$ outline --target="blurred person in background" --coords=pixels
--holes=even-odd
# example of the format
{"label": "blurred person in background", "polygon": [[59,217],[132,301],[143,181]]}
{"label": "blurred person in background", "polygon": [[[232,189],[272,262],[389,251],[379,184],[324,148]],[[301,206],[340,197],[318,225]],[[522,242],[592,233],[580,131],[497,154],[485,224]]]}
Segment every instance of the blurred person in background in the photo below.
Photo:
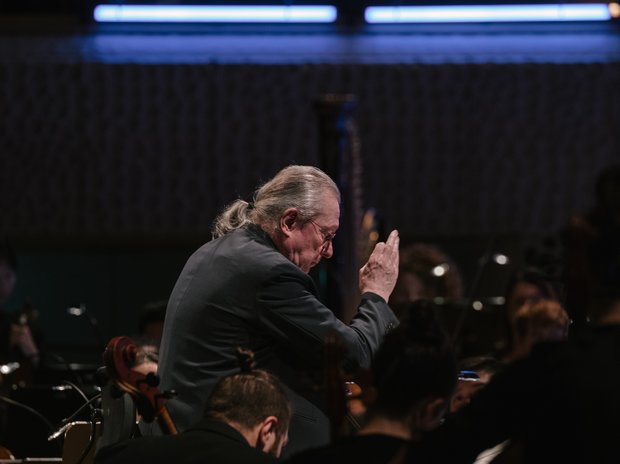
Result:
{"label": "blurred person in background", "polygon": [[306,463],[331,463],[354,462],[373,464],[395,462],[404,459],[409,441],[417,441],[422,433],[438,427],[449,408],[450,398],[456,385],[458,368],[455,352],[447,336],[440,325],[435,313],[436,305],[426,300],[417,300],[406,312],[400,326],[386,336],[372,364],[373,392],[367,396],[373,399],[368,406],[364,423],[356,435],[339,440],[325,447],[307,451],[294,456],[288,462],[297,464]]}
{"label": "blurred person in background", "polygon": [[406,309],[409,304],[419,299],[427,299],[437,303],[450,302],[459,302],[463,296],[463,281],[460,271],[453,260],[437,246],[425,243],[413,243],[403,248],[400,253],[399,274],[396,286],[390,300],[393,305]]}
{"label": "blurred person in background", "polygon": [[20,382],[28,382],[32,381],[33,370],[38,366],[40,359],[40,352],[39,347],[42,343],[42,335],[30,325],[37,320],[38,312],[28,301],[19,312],[8,312],[7,303],[13,292],[17,281],[17,258],[15,252],[6,239],[0,245],[0,365],[15,362],[20,364]]}

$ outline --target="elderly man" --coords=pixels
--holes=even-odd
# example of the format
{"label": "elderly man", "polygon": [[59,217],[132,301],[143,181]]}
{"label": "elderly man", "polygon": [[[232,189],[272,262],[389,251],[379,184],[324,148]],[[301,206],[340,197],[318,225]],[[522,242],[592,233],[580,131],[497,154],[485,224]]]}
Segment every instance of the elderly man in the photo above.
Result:
{"label": "elderly man", "polygon": [[318,407],[320,400],[310,387],[321,367],[323,340],[328,333],[336,331],[347,347],[347,364],[354,366],[368,366],[385,333],[399,323],[387,303],[398,275],[398,233],[393,231],[386,242],[378,244],[360,274],[361,301],[358,312],[347,326],[317,299],[315,285],[307,273],[323,259],[332,257],[332,240],[339,226],[340,194],[334,182],[319,169],[307,166],[288,166],[256,191],[253,203],[237,200],[220,215],[214,226],[214,240],[204,245],[189,258],[173,290],[169,301],[160,354],[159,371],[164,389],[175,389],[179,395],[169,403],[170,414],[181,431],[197,421],[216,378],[235,372],[235,348],[239,346],[253,350],[257,367],[275,373],[288,388],[294,410],[288,452],[324,444],[329,440],[329,421]]}

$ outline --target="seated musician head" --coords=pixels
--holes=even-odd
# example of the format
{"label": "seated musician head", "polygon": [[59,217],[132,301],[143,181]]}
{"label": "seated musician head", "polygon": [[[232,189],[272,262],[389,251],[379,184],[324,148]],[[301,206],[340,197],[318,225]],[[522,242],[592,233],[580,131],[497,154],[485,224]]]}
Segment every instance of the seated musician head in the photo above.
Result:
{"label": "seated musician head", "polygon": [[[134,438],[107,445],[98,450],[95,459],[96,464],[132,464],[136,462],[148,462],[152,464],[187,464],[199,462],[207,462],[212,464],[236,462],[257,463],[275,463],[288,439],[288,431],[292,410],[284,390],[278,379],[266,371],[252,368],[252,351],[238,350],[242,372],[221,378],[215,386],[207,401],[202,420],[179,434],[175,434],[175,427],[169,428],[166,435]],[[167,412],[156,416],[160,420]]]}
{"label": "seated musician head", "polygon": [[158,352],[160,347],[167,306],[167,300],[148,302],[141,309],[138,325],[138,332],[137,341],[139,345],[147,345],[151,346]]}
{"label": "seated musician head", "polygon": [[481,389],[486,386],[493,376],[503,368],[503,363],[495,358],[488,356],[473,356],[461,360],[457,386],[454,394],[451,399],[450,409],[450,413],[454,413],[471,402],[471,398]]}
{"label": "seated musician head", "polygon": [[424,431],[438,427],[448,409],[450,399],[457,381],[458,368],[456,356],[434,314],[434,304],[424,300],[419,300],[412,305],[399,326],[387,335],[374,360],[372,368],[374,391],[364,392],[369,404],[363,425],[356,435],[337,441],[325,447],[308,450],[292,456],[290,463],[300,464],[305,463],[361,462],[372,463],[401,462],[404,451],[411,440],[417,440]]}
{"label": "seated musician head", "polygon": [[237,374],[222,378],[216,385],[207,402],[205,413],[205,418],[223,422],[240,432],[251,446],[275,457],[279,457],[288,440],[288,429],[292,411],[282,386],[275,376],[263,370],[253,370],[249,369]]}
{"label": "seated musician head", "polygon": [[409,304],[419,299],[433,300],[438,299],[448,302],[454,302],[460,300],[463,296],[463,279],[460,271],[454,260],[439,247],[428,243],[414,242],[401,250],[399,264],[399,276],[390,302],[397,305],[397,309],[406,309]]}
{"label": "seated musician head", "polygon": [[367,426],[362,429],[361,433],[372,433],[390,430],[396,435],[406,439],[416,439],[420,432],[432,429],[439,425],[449,406],[450,399],[457,381],[458,367],[454,351],[434,312],[434,304],[426,300],[418,300],[412,304],[399,327],[387,335],[373,363],[374,384],[377,390],[376,401],[369,409]]}
{"label": "seated musician head", "polygon": [[506,354],[505,360],[511,361],[528,356],[534,347],[539,343],[565,340],[568,336],[570,319],[563,307],[558,301],[547,299],[525,304],[515,312],[512,322],[512,336],[513,344],[511,352]]}

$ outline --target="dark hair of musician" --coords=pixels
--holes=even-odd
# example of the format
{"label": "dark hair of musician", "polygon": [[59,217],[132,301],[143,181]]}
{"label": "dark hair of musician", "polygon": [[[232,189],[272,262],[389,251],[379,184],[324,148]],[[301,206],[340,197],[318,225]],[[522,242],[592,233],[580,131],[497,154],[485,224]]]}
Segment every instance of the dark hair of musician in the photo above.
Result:
{"label": "dark hair of musician", "polygon": [[509,352],[513,349],[514,342],[513,337],[513,319],[517,308],[529,301],[518,301],[516,292],[518,288],[519,284],[527,284],[537,288],[542,299],[559,301],[560,297],[559,293],[550,276],[546,275],[543,271],[533,267],[529,267],[514,272],[510,278],[504,293],[505,297],[504,309],[502,315],[502,327],[504,334],[504,346],[499,350]]}
{"label": "dark hair of musician", "polygon": [[[422,285],[420,298],[428,299],[432,299],[436,297],[443,297],[449,300],[457,300],[463,297],[463,280],[460,272],[455,262],[437,246],[427,243],[413,243],[404,248],[401,252],[400,257],[400,272],[415,275]],[[433,271],[437,266],[444,266],[445,272],[439,276],[434,274]]]}
{"label": "dark hair of musician", "polygon": [[527,283],[537,287],[545,299],[559,300],[559,294],[557,289],[554,285],[552,279],[542,271],[536,268],[531,267],[522,270],[516,271],[511,277],[506,287],[505,294],[507,299],[511,296],[516,286],[520,283]]}
{"label": "dark hair of musician", "polygon": [[489,373],[490,375],[494,375],[499,372],[505,367],[503,363],[495,357],[489,356],[472,356],[460,360],[459,366],[461,371],[473,371],[478,373],[483,372]]}
{"label": "dark hair of musician", "polygon": [[440,325],[435,313],[435,305],[428,300],[418,300],[411,305],[402,322],[395,330],[386,335],[385,339],[374,360],[372,369],[378,398],[371,408],[370,413],[377,413],[396,420],[405,418],[419,401],[432,397],[448,398],[454,391],[458,375],[458,365],[456,355],[446,334]]}
{"label": "dark hair of musician", "polygon": [[[222,378],[216,385],[207,402],[204,416],[219,420],[232,422],[249,429],[254,427],[269,416],[276,416],[279,420],[273,429],[279,438],[287,431],[292,413],[291,406],[279,381],[275,376],[263,370],[251,370],[252,358],[239,359],[243,372]],[[243,358],[243,353],[238,354],[239,358]],[[247,352],[253,356],[251,352]]]}

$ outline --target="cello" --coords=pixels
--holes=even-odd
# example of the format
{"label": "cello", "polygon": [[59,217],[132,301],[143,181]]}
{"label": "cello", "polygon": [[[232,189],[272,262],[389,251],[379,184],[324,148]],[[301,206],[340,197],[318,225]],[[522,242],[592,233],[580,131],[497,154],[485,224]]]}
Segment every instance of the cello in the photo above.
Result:
{"label": "cello", "polygon": [[145,374],[136,370],[137,362],[138,348],[131,338],[124,336],[118,336],[109,341],[103,355],[104,363],[111,382],[120,393],[126,393],[132,398],[137,412],[141,417],[143,421],[149,423],[157,420],[164,434],[170,434],[174,435],[178,433],[177,429],[165,405],[166,401],[175,395],[174,391],[161,392],[158,387],[159,377],[153,372]]}
{"label": "cello", "polygon": [[323,383],[322,388],[325,411],[331,423],[332,441],[356,433],[361,426],[358,420],[366,412],[367,406],[373,403],[376,398],[376,390],[372,383],[372,375],[369,369],[358,369],[356,373],[352,375],[344,374],[343,365],[346,350],[337,333],[333,332],[327,335],[324,341]]}

